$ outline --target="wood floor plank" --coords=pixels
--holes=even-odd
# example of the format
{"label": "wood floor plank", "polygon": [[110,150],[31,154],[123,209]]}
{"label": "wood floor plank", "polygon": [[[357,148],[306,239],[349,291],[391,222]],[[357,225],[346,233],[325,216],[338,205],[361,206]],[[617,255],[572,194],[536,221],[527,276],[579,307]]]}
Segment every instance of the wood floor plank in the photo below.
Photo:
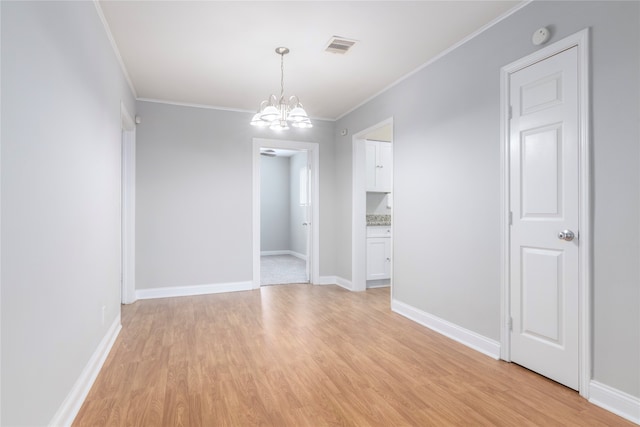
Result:
{"label": "wood floor plank", "polygon": [[287,285],[264,287],[260,290],[203,296],[139,301],[122,308],[123,328],[103,368],[75,420],[74,426],[396,426],[553,426],[634,426],[630,422],[590,404],[575,392],[516,365],[494,360],[391,312],[388,287],[352,293],[334,286]]}

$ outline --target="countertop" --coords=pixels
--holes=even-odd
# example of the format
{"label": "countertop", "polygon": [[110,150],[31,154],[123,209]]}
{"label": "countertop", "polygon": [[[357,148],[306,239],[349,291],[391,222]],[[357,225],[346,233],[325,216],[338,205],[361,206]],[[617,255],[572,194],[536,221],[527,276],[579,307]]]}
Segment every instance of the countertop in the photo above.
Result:
{"label": "countertop", "polygon": [[367,214],[366,216],[367,226],[391,226],[391,214]]}

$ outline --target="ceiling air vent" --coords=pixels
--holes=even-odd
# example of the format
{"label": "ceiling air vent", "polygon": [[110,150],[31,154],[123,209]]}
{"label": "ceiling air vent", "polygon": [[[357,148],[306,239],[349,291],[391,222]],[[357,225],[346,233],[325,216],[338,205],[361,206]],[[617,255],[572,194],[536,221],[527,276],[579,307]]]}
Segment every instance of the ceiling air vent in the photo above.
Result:
{"label": "ceiling air vent", "polygon": [[356,42],[356,40],[351,40],[333,35],[324,51],[334,53],[341,54],[345,54]]}

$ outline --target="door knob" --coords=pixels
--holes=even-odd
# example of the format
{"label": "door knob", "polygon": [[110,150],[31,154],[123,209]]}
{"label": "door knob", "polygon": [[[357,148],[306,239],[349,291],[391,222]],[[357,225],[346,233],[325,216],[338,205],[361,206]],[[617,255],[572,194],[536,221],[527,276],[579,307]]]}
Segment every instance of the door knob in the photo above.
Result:
{"label": "door knob", "polygon": [[572,241],[575,237],[575,235],[572,231],[567,229],[558,233],[558,238],[562,240],[568,241]]}

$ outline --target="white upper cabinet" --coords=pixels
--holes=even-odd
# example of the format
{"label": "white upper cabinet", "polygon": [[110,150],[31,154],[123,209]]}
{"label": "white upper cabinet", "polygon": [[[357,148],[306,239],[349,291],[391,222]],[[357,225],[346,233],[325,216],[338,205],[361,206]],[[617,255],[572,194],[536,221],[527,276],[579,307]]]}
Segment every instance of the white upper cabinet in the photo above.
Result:
{"label": "white upper cabinet", "polygon": [[387,142],[373,141],[366,141],[366,174],[367,184],[366,191],[371,192],[391,192],[392,168],[392,150],[391,143]]}

